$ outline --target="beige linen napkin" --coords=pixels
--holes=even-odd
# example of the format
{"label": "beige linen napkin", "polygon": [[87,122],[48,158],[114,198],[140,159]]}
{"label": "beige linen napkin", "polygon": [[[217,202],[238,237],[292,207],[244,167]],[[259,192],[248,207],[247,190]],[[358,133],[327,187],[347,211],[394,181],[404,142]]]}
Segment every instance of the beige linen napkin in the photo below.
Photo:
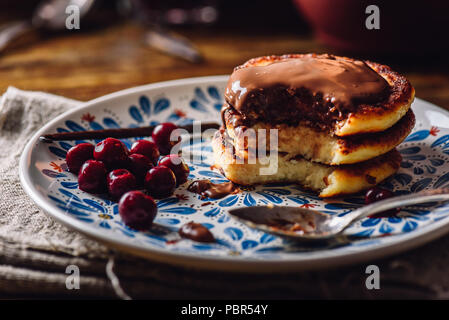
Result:
{"label": "beige linen napkin", "polygon": [[19,244],[24,248],[31,248],[49,251],[55,251],[78,255],[97,255],[105,253],[105,248],[96,242],[88,240],[79,234],[68,229],[50,218],[35,206],[33,202],[25,193],[21,187],[18,174],[20,157],[24,147],[31,137],[38,129],[61,113],[77,106],[80,102],[40,92],[27,92],[11,87],[2,95],[0,103],[0,238],[2,242]]}
{"label": "beige linen napkin", "polygon": [[[73,264],[86,265],[86,261],[81,257],[98,258],[105,258],[107,251],[105,247],[57,223],[38,208],[22,189],[19,179],[19,160],[24,147],[34,133],[47,122],[63,112],[79,105],[81,102],[40,92],[32,92],[22,91],[10,86],[0,99],[0,254],[0,295],[10,294],[41,295],[46,293],[57,294],[62,290],[68,291],[63,285],[67,276],[65,272],[66,266]],[[96,289],[100,286],[110,288],[109,281],[86,277],[82,277],[86,294],[91,291],[87,290],[90,285]]]}

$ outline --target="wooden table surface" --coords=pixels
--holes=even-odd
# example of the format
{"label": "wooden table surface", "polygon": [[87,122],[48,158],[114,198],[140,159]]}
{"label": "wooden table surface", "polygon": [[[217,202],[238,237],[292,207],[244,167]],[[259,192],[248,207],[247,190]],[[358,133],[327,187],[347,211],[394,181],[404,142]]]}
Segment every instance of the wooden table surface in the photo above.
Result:
{"label": "wooden table surface", "polygon": [[[10,85],[26,90],[38,90],[86,101],[119,90],[139,85],[166,80],[212,75],[229,74],[235,66],[252,57],[271,54],[317,52],[333,52],[319,45],[310,35],[291,31],[262,32],[257,30],[229,30],[213,28],[200,30],[178,31],[193,41],[206,58],[203,64],[193,64],[165,55],[143,45],[142,38],[144,31],[141,27],[129,24],[121,24],[90,32],[71,31],[65,34],[40,40],[32,45],[12,50],[0,56],[0,93]],[[391,65],[395,69],[405,74],[415,87],[417,97],[427,100],[443,107],[449,109],[449,65],[446,60],[436,57],[383,57],[375,60]]]}
{"label": "wooden table surface", "polygon": [[[166,80],[212,75],[229,74],[235,66],[252,57],[271,54],[315,52],[332,52],[317,43],[311,35],[290,31],[261,32],[253,29],[248,31],[211,28],[199,31],[192,29],[179,32],[193,41],[205,56],[205,62],[201,64],[192,64],[157,52],[144,46],[141,41],[144,30],[141,27],[126,23],[86,33],[74,31],[60,36],[46,38],[30,46],[15,49],[0,56],[0,91],[3,92],[10,85],[26,90],[38,90],[86,101],[118,90],[149,83]],[[303,297],[449,297],[449,278],[445,276],[449,254],[448,246],[449,236],[426,246],[377,263],[382,271],[382,288],[391,288],[383,293],[351,291],[345,283],[356,282],[359,289],[365,277],[365,266],[355,266],[314,275],[317,279],[316,286],[312,285],[315,295],[309,296],[303,291]],[[447,61],[439,57],[403,57],[383,57],[375,60],[388,64],[398,71],[405,74],[416,88],[417,97],[427,100],[449,110],[449,68]],[[271,281],[271,286],[276,287],[275,282]]]}

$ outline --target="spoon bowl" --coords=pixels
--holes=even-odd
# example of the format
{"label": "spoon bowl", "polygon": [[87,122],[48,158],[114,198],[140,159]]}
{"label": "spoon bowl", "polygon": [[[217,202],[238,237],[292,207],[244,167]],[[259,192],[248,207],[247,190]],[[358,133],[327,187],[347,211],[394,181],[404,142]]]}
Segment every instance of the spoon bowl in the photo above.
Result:
{"label": "spoon bowl", "polygon": [[390,198],[367,205],[341,216],[333,216],[325,214],[315,210],[297,207],[281,207],[272,205],[264,206],[257,206],[233,209],[228,211],[231,216],[247,226],[291,240],[300,241],[320,241],[327,240],[341,236],[343,231],[356,221],[368,216],[391,209],[416,204],[445,201],[449,201],[449,188],[441,188],[439,189],[427,190],[416,193]]}
{"label": "spoon bowl", "polygon": [[326,234],[330,234],[329,223],[332,218],[331,216],[318,211],[306,209],[298,207],[291,207],[287,206],[283,207],[275,206],[254,206],[254,207],[231,209],[229,212],[232,217],[246,225],[252,228],[262,230],[262,231],[290,239],[313,240],[317,239],[317,234],[320,239],[326,238]]}

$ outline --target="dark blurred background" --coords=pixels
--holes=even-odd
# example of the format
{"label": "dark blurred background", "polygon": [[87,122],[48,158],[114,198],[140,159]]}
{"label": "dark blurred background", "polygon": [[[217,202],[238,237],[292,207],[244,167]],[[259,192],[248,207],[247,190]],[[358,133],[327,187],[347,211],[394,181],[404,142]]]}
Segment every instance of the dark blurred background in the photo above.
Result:
{"label": "dark blurred background", "polygon": [[[23,89],[47,91],[77,99],[86,100],[127,87],[158,81],[188,77],[218,74],[229,74],[235,66],[255,56],[290,53],[326,52],[373,60],[387,64],[408,77],[416,88],[417,95],[449,109],[449,64],[447,60],[449,21],[449,2],[432,0],[422,1],[308,0],[247,1],[227,0],[154,1],[148,0],[65,0],[66,4],[75,3],[81,5],[92,2],[87,13],[81,17],[80,30],[68,30],[64,27],[49,26],[36,18],[36,12],[43,11],[45,16],[51,17],[52,9],[41,10],[43,6],[55,6],[61,0],[1,0],[0,5],[0,43],[5,40],[4,30],[19,25],[21,29],[27,23],[27,30],[0,48],[0,88],[3,92],[9,84]],[[376,4],[380,11],[380,30],[368,30],[365,26],[365,7]],[[68,16],[64,11],[59,20],[63,21]]]}

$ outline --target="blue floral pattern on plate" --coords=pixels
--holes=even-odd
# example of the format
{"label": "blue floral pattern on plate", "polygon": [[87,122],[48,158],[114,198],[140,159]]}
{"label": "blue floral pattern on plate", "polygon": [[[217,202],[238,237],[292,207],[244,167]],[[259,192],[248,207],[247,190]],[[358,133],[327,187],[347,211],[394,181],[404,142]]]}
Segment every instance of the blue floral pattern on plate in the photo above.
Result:
{"label": "blue floral pattern on plate", "polygon": [[[155,228],[148,232],[138,232],[124,225],[118,213],[118,205],[107,199],[85,193],[77,189],[77,178],[67,171],[64,158],[68,149],[81,141],[64,141],[46,145],[49,160],[45,166],[40,168],[41,175],[51,181],[45,195],[53,205],[78,221],[94,226],[100,232],[110,232],[123,241],[174,252],[192,253],[200,255],[249,257],[258,259],[281,260],[296,255],[310,254],[311,250],[286,250],[285,242],[275,236],[251,229],[230,218],[226,212],[229,208],[270,204],[285,206],[297,206],[316,209],[331,215],[344,215],[363,204],[363,195],[356,195],[343,198],[322,200],[313,194],[305,192],[295,184],[272,184],[246,188],[241,193],[230,195],[221,199],[202,199],[197,195],[186,190],[189,182],[179,187],[171,197],[157,201],[158,209]],[[111,107],[93,108],[86,112],[58,122],[56,130],[62,132],[109,128],[134,127],[168,121],[184,124],[197,120],[219,120],[219,111],[223,101],[222,94],[225,82],[216,85],[206,84],[190,86],[178,94],[160,92],[140,95],[125,105]],[[435,126],[419,111],[417,115],[417,125],[414,131],[398,148],[403,157],[400,170],[381,185],[399,194],[417,192],[424,189],[449,186],[449,128]],[[359,240],[334,250],[351,250],[351,247],[368,246],[388,240],[390,235],[410,233],[449,216],[449,205],[431,204],[426,206],[418,206],[405,209],[395,216],[366,218],[347,229],[346,234]],[[202,179],[211,179],[215,181],[227,181],[224,177],[210,170],[213,158],[209,140],[193,139],[184,145],[194,154],[201,153],[201,163],[189,163],[191,170],[189,180]],[[202,244],[188,240],[172,241],[180,225],[192,220],[201,223],[213,232],[218,241],[213,244]],[[136,139],[122,140],[129,147]]]}

